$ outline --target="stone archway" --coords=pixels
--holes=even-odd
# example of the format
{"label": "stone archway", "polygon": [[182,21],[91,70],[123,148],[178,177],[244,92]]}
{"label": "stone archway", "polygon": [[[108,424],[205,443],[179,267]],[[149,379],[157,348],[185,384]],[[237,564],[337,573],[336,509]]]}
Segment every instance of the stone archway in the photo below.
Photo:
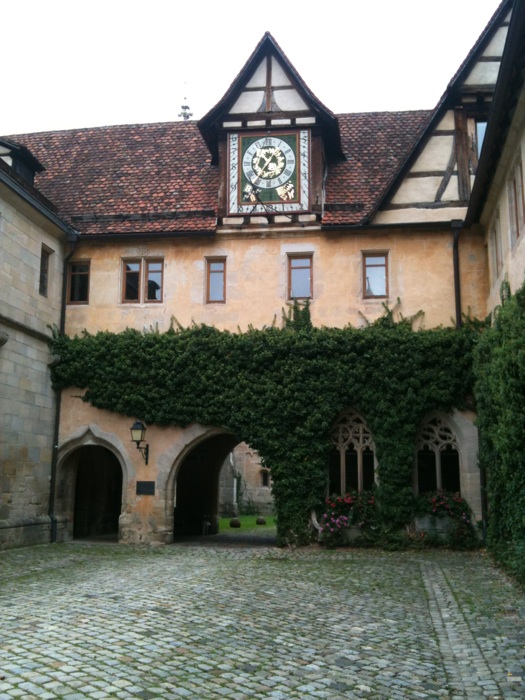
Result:
{"label": "stone archway", "polygon": [[129,483],[135,476],[133,466],[127,456],[124,445],[114,433],[104,432],[95,424],[80,427],[60,445],[54,496],[55,517],[58,525],[58,541],[70,540],[74,537],[110,537],[120,541],[124,534],[122,522],[129,499],[127,493]]}
{"label": "stone archway", "polygon": [[226,457],[240,441],[231,434],[216,434],[201,441],[186,454],[178,469],[175,481],[174,508],[174,537],[181,535],[193,535],[214,534],[218,533],[219,499],[219,477]]}
{"label": "stone archway", "polygon": [[76,461],[75,495],[73,513],[73,538],[112,536],[118,539],[119,525],[119,519],[121,512],[123,478],[120,465],[114,454],[105,447],[94,445],[79,448]]}

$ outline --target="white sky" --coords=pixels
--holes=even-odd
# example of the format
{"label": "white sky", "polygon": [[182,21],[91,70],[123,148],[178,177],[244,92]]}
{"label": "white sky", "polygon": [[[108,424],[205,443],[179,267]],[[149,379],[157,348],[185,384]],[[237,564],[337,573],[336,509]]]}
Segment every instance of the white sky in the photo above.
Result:
{"label": "white sky", "polygon": [[177,120],[185,99],[197,120],[221,99],[265,32],[269,30],[311,90],[333,113],[434,108],[449,82],[499,4],[498,0],[286,0],[270,2],[247,0],[6,0],[2,1],[0,45],[2,52],[0,135],[119,124]]}

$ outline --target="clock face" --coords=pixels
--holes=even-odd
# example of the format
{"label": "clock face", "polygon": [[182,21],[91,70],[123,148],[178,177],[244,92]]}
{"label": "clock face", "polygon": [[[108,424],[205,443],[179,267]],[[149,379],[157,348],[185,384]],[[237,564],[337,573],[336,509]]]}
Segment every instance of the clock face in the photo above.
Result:
{"label": "clock face", "polygon": [[269,134],[229,134],[229,212],[241,214],[277,212],[301,212],[309,210],[308,182],[309,158],[309,131]]}
{"label": "clock face", "polygon": [[266,137],[253,142],[244,152],[242,166],[244,176],[254,188],[274,189],[280,187],[290,180],[296,169],[296,160],[294,148],[281,138],[273,137]]}

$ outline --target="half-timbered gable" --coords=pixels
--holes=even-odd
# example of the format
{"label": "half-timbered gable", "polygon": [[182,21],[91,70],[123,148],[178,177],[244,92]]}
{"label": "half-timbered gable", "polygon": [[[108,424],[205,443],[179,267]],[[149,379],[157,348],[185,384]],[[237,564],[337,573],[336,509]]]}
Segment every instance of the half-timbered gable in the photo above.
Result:
{"label": "half-timbered gable", "polygon": [[525,150],[525,42],[525,4],[519,3],[513,7],[512,20],[504,49],[502,60],[479,162],[479,166],[464,224],[469,227],[480,225],[484,233],[488,257],[488,293],[487,311],[492,312],[501,302],[502,284],[513,294],[523,285],[525,265],[525,183],[524,172]]}
{"label": "half-timbered gable", "polygon": [[478,164],[478,160],[499,70],[510,18],[509,3],[502,3],[447,88],[430,119],[426,129],[415,145],[409,157],[390,185],[373,220],[376,224],[430,222],[462,220],[465,215]]}

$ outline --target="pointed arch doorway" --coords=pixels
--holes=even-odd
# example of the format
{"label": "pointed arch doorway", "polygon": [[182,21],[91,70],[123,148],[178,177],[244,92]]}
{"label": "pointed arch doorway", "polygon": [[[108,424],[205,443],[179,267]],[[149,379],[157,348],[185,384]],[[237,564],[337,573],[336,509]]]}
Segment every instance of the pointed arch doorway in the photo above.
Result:
{"label": "pointed arch doorway", "polygon": [[118,539],[119,521],[122,505],[122,489],[123,483],[122,470],[118,460],[112,452],[105,447],[96,445],[80,447],[75,453],[74,458],[76,464],[74,493],[73,538],[80,538],[101,537]]}

